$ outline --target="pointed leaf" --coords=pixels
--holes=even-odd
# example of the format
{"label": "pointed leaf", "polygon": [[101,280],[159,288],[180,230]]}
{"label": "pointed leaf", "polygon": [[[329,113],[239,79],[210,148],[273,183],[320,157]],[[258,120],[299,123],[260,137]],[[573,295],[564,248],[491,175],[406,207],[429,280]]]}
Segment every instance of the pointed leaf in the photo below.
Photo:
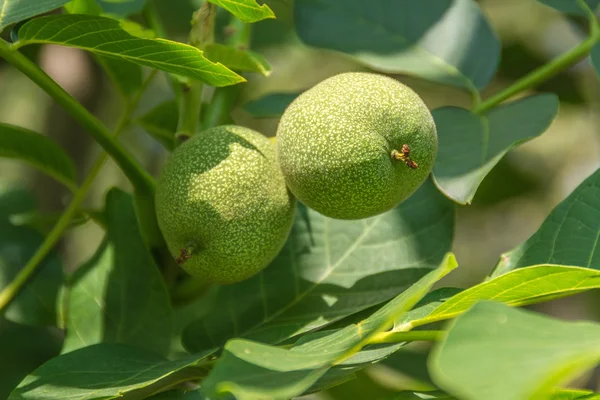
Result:
{"label": "pointed leaf", "polygon": [[369,317],[358,324],[353,324],[330,334],[296,346],[289,350],[242,339],[233,339],[226,344],[223,355],[203,384],[201,390],[208,396],[230,393],[240,400],[275,398],[291,398],[304,392],[332,367],[347,360],[360,351],[369,341],[374,334],[385,331],[391,327],[396,319],[416,304],[430,289],[438,281],[457,266],[453,254],[448,254],[437,269],[430,272],[405,291],[397,296]]}
{"label": "pointed leaf", "polygon": [[250,101],[244,105],[244,109],[256,118],[277,118],[281,116],[287,107],[300,93],[273,93],[257,99]]}
{"label": "pointed leaf", "polygon": [[391,0],[327,0],[295,0],[294,5],[295,27],[300,38],[308,45],[343,52],[351,55],[361,62],[376,70],[389,73],[406,73],[436,82],[468,89],[473,92],[486,86],[494,75],[499,60],[500,44],[477,4],[472,0],[405,1]]}
{"label": "pointed leaf", "polygon": [[260,54],[249,50],[245,50],[234,47],[216,43],[213,43],[204,49],[206,57],[211,60],[222,64],[234,71],[249,72],[253,72],[260,73],[265,76],[269,76],[271,72],[271,67],[268,61]]}
{"label": "pointed leaf", "polygon": [[520,306],[527,305],[576,294],[589,290],[600,288],[600,271],[584,268],[554,265],[539,265],[520,269],[500,276],[465,290],[440,303],[433,310],[429,304],[411,311],[396,323],[395,330],[407,330],[413,327],[456,317],[466,311],[479,301],[484,300],[491,300],[503,303],[510,306]]}
{"label": "pointed leaf", "polygon": [[79,348],[102,342],[121,343],[148,349],[161,354],[166,354],[169,348],[173,329],[173,320],[169,297],[158,269],[145,246],[139,230],[130,195],[114,188],[108,193],[106,203],[107,237],[91,260],[78,269],[72,278],[68,303],[67,332],[63,352],[69,352]]}
{"label": "pointed leaf", "polygon": [[600,239],[600,168],[590,176],[551,212],[536,233],[519,246],[509,252],[502,255],[491,276],[498,276],[512,270],[532,265],[545,263],[554,264],[572,265],[600,270],[600,247],[598,243]]}
{"label": "pointed leaf", "polygon": [[448,197],[461,204],[470,204],[479,186],[485,177],[507,152],[519,145],[543,133],[551,123],[558,111],[559,101],[555,94],[543,94],[528,97],[497,107],[485,115],[479,116],[459,107],[444,107],[433,111],[439,139],[439,151],[433,171],[435,183]]}
{"label": "pointed leaf", "polygon": [[523,310],[512,309],[503,304],[484,302],[476,305],[452,324],[444,340],[435,348],[429,363],[430,371],[434,380],[442,389],[465,400],[546,399],[556,385],[574,377],[597,364],[600,359],[600,324],[585,322],[565,322]]}
{"label": "pointed leaf", "polygon": [[[63,284],[63,270],[62,263],[57,253],[51,252],[42,262],[39,266],[39,272],[23,288],[9,304],[4,313],[5,318],[15,322],[27,325],[57,325],[58,298],[59,290]],[[29,228],[15,226],[5,221],[0,221],[0,291],[8,286],[35,253],[44,240],[43,236]]]}
{"label": "pointed leaf", "polygon": [[221,287],[213,310],[202,320],[192,323],[184,333],[184,345],[193,351],[219,345],[234,337],[243,337],[274,344],[301,333],[309,331],[388,300],[404,290],[440,263],[445,253],[450,250],[454,223],[454,206],[435,189],[429,180],[410,198],[399,207],[379,216],[365,220],[347,221],[329,219],[307,208],[299,208],[294,228],[284,248],[271,265],[256,276],[238,284]]}
{"label": "pointed leaf", "polygon": [[4,29],[8,25],[22,21],[34,16],[48,12],[61,6],[68,2],[70,0],[38,0],[34,1],[28,0],[0,0],[0,31]]}
{"label": "pointed leaf", "polygon": [[141,399],[179,382],[201,377],[205,372],[198,364],[212,352],[206,352],[174,361],[169,361],[151,352],[137,348],[116,344],[101,343],[77,350],[52,359],[26,377],[10,395],[9,400],[43,399],[48,400],[78,400],[136,398]]}
{"label": "pointed leaf", "polygon": [[[541,2],[541,3],[567,14],[574,15],[586,16],[587,15],[581,6],[580,7],[577,0],[537,0]],[[598,5],[600,5],[600,0],[585,0],[589,7],[593,10],[597,9]]]}
{"label": "pointed leaf", "polygon": [[139,125],[168,150],[173,150],[175,140],[174,136],[177,129],[179,115],[177,102],[174,100],[168,100],[158,105],[135,121],[139,124]]}
{"label": "pointed leaf", "polygon": [[73,191],[77,190],[75,167],[73,161],[63,149],[55,142],[50,138],[27,129],[12,125],[0,123],[0,157],[7,157],[20,159],[29,163],[41,171],[46,173],[65,185]]}
{"label": "pointed leaf", "polygon": [[13,45],[16,49],[29,44],[42,43],[48,43],[73,47],[92,52],[96,55],[115,58],[195,79],[214,86],[226,86],[246,81],[243,78],[219,63],[214,63],[204,57],[201,51],[192,46],[163,39],[150,39],[133,36],[125,30],[119,21],[104,17],[70,14],[72,15],[56,15],[37,18],[26,23],[18,30],[19,41]]}
{"label": "pointed leaf", "polygon": [[246,23],[251,23],[266,19],[275,18],[275,15],[271,9],[265,4],[259,5],[256,0],[207,0],[225,9],[242,21]]}

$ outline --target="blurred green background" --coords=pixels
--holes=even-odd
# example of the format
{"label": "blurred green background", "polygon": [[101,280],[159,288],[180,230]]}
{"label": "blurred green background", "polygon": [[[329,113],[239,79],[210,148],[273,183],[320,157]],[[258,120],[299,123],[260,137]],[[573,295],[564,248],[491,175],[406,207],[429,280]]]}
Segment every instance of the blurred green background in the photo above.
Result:
{"label": "blurred green background", "polygon": [[[560,113],[546,133],[508,154],[484,181],[471,206],[458,207],[454,251],[461,267],[444,281],[443,285],[466,287],[482,280],[491,270],[502,253],[511,249],[534,233],[549,212],[590,174],[600,166],[600,82],[587,59],[535,89],[557,93],[561,99]],[[343,55],[308,48],[300,43],[293,31],[290,0],[274,0],[269,3],[279,19],[259,22],[253,28],[252,47],[266,56],[274,68],[271,77],[248,74],[239,105],[231,114],[235,122],[274,137],[278,119],[255,119],[241,107],[245,102],[272,93],[301,91],[336,73],[366,69]],[[480,5],[500,38],[503,46],[499,73],[483,95],[494,93],[573,46],[585,37],[585,22],[569,18],[533,0],[481,0]],[[80,181],[101,150],[87,134],[46,95],[19,72],[0,61],[0,121],[23,126],[50,136],[60,143],[76,161]],[[114,126],[123,104],[108,79],[87,53],[71,48],[53,46],[27,47],[27,52],[59,83],[109,126]],[[0,202],[13,201],[15,207],[25,210],[35,205],[50,217],[66,208],[70,198],[67,190],[42,174],[18,161],[0,159]],[[0,320],[0,342],[33,343],[0,353],[0,398],[7,391],[11,374],[19,377],[19,365],[25,370],[30,369],[59,350],[60,332],[49,329],[25,328]],[[361,372],[358,379],[317,396],[322,399],[376,399],[394,389],[426,387],[427,379],[425,371],[415,379],[403,376],[393,360],[398,357],[415,357],[415,366],[423,363],[423,353],[407,353],[403,351],[383,363]],[[59,251],[67,268],[71,271],[92,255],[102,237],[102,231],[91,221],[70,231],[61,242]],[[538,310],[567,319],[600,319],[600,298],[593,292],[535,306]],[[420,94],[431,109],[446,105],[469,107],[470,98],[467,93],[398,74],[397,79],[409,85]],[[192,11],[198,8],[202,1],[187,0],[159,1],[155,3],[160,9],[171,39],[186,41]],[[154,175],[159,172],[166,155],[164,149],[139,127],[133,127],[121,139]],[[87,199],[86,208],[101,208],[106,190],[113,185],[131,189],[114,163],[108,162]],[[164,77],[160,74],[141,103],[140,114],[173,96]],[[599,390],[597,384],[589,382],[589,375],[573,384]],[[408,350],[424,350],[418,346],[409,346]],[[19,360],[8,369],[9,360]],[[224,11],[217,17],[225,19]]]}

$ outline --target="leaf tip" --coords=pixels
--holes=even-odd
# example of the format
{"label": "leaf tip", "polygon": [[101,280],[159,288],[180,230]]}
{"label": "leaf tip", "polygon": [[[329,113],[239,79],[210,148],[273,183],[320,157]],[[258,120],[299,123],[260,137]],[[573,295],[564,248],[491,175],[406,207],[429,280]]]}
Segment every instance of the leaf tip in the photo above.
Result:
{"label": "leaf tip", "polygon": [[447,252],[449,253],[446,253],[442,262],[442,267],[449,272],[457,268],[458,267],[458,263],[455,254],[451,252]]}

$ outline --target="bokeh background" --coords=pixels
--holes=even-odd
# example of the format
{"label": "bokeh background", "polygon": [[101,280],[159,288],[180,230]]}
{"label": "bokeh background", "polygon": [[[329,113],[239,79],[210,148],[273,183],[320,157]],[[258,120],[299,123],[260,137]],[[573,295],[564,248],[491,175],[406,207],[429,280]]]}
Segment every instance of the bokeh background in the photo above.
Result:
{"label": "bokeh background", "polygon": [[[556,93],[561,101],[559,114],[546,133],[507,155],[483,182],[471,206],[458,207],[454,249],[461,267],[444,281],[443,285],[467,287],[481,281],[493,268],[501,253],[511,249],[534,233],[551,210],[600,165],[600,83],[587,58],[535,89]],[[247,75],[249,82],[243,86],[240,103],[231,114],[235,122],[258,130],[274,137],[278,120],[273,118],[255,118],[242,107],[244,103],[270,93],[301,91],[336,73],[366,69],[341,54],[307,48],[295,36],[292,25],[291,0],[277,0],[269,2],[279,19],[258,22],[253,30],[252,47],[266,56],[273,68],[272,76]],[[480,4],[502,42],[501,64],[496,78],[483,95],[488,96],[575,45],[585,37],[585,21],[566,17],[558,12],[533,0],[480,0]],[[100,151],[99,146],[44,93],[19,72],[0,60],[0,121],[26,127],[52,137],[64,147],[77,164],[79,179],[83,178]],[[26,50],[52,77],[109,126],[114,126],[123,104],[108,78],[87,53],[74,49],[54,46],[26,47]],[[39,229],[48,229],[70,200],[68,191],[51,179],[20,162],[0,158],[0,202],[12,197],[24,209],[34,202],[45,218],[37,221]],[[404,376],[394,363],[394,357],[415,357],[415,363],[422,362],[423,352],[402,352],[383,363],[361,372],[358,379],[317,396],[322,399],[375,399],[394,389],[427,387],[426,372],[415,379]],[[0,341],[15,340],[17,335],[24,348],[15,345],[12,353],[0,353],[0,399],[7,388],[2,386],[3,376],[16,373],[13,364],[9,369],[1,359],[19,358],[24,369],[58,350],[60,338],[57,332],[41,332],[37,327],[16,334],[8,322],[0,320]],[[93,254],[102,237],[102,231],[91,221],[69,231],[60,244],[60,253],[68,269],[74,269]],[[538,310],[567,319],[600,319],[600,298],[597,293],[592,292],[535,306]],[[139,127],[133,127],[120,139],[154,175],[159,172],[166,154],[164,148]],[[470,106],[470,96],[464,92],[406,76],[396,75],[397,79],[409,85],[420,94],[431,109],[446,105]],[[201,5],[201,0],[157,0],[171,39],[186,41],[191,13]],[[108,161],[85,202],[86,208],[92,209],[101,207],[106,190],[113,185],[129,189],[129,184],[113,162]],[[139,115],[173,96],[166,80],[160,74],[142,101]],[[593,372],[573,385],[596,390],[600,389]],[[423,350],[422,346],[409,346],[408,351]],[[217,18],[226,19],[223,9]]]}

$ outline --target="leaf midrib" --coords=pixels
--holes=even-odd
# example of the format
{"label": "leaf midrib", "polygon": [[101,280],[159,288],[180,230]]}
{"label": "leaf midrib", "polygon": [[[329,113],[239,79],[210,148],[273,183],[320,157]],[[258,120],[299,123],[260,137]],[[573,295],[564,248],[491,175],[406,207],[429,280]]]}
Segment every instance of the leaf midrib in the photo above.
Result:
{"label": "leaf midrib", "polygon": [[[370,226],[366,226],[364,230],[333,265],[329,263],[330,256],[329,241],[326,235],[325,237],[326,249],[325,253],[328,267],[318,279],[302,293],[293,300],[273,314],[245,330],[244,334],[247,335],[257,328],[271,321],[288,310],[302,300],[326,279],[359,245],[364,239],[379,222],[382,217],[377,217]],[[325,226],[329,223],[325,218]],[[296,275],[296,280],[300,279]],[[325,234],[327,233],[327,229],[325,229]]]}
{"label": "leaf midrib", "polygon": [[[221,67],[228,70],[224,65],[218,62],[213,62],[203,56],[203,52],[191,46],[181,43],[177,43],[158,38],[153,40],[136,37],[119,27],[114,26],[110,26],[112,21],[104,21],[100,19],[92,18],[87,18],[70,22],[49,38],[45,39],[37,39],[37,35],[27,38],[22,39],[11,45],[12,49],[17,50],[29,44],[54,44],[81,49],[110,58],[121,58],[139,64],[140,62],[175,68],[186,71],[201,72],[217,76],[228,78],[235,78],[237,74],[232,71],[228,74],[208,70],[209,67]],[[130,37],[122,40],[112,40],[101,43],[100,45],[108,45],[127,40],[136,40],[143,43],[168,45],[178,47],[182,47],[174,50],[169,48],[168,53],[186,51],[195,53],[202,58],[206,65],[202,67],[191,67],[180,64],[175,64],[162,61],[127,55],[121,52],[110,52],[102,50],[97,47],[71,44],[70,41],[78,39],[82,36],[101,33],[108,31],[118,31]],[[67,29],[72,29],[76,24],[94,21],[110,25],[105,29],[99,31],[89,32],[71,38],[67,41],[57,41],[52,39]],[[55,22],[55,19],[41,21],[38,29],[38,33],[44,29],[50,24]],[[25,26],[26,30],[30,27]]]}

